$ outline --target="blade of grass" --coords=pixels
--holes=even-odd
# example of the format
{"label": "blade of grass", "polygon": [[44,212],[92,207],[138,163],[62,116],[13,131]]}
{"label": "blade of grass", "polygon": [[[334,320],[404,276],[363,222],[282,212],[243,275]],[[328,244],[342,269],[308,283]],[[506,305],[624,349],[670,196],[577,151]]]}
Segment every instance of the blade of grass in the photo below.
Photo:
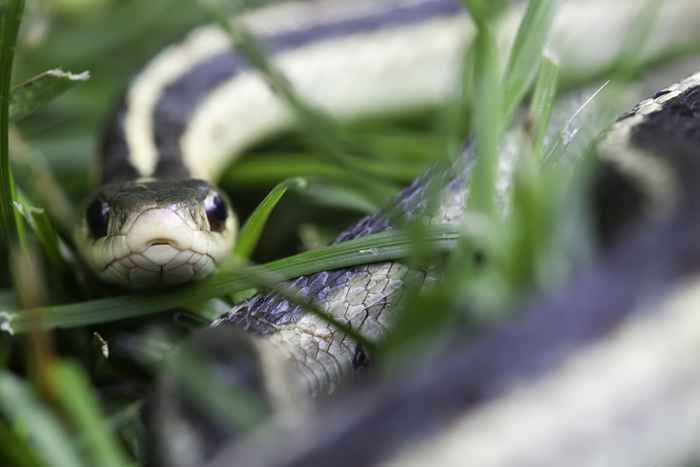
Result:
{"label": "blade of grass", "polygon": [[85,434],[84,440],[92,459],[92,465],[96,465],[108,467],[122,467],[128,465],[127,458],[117,441],[107,428],[104,415],[101,411],[90,383],[80,368],[72,362],[58,362],[53,366],[51,375],[58,400],[80,432]]}
{"label": "blade of grass", "polygon": [[249,259],[255,248],[265,225],[272,211],[287,191],[290,188],[302,190],[307,186],[306,180],[302,178],[295,178],[281,183],[274,187],[255,209],[241,229],[235,246],[233,252],[234,256],[245,260]]}
{"label": "blade of grass", "polygon": [[[72,304],[41,308],[42,318],[40,325],[44,328],[68,328],[108,322],[150,314],[255,287],[255,282],[248,277],[251,273],[268,272],[273,273],[281,279],[288,279],[320,271],[403,258],[412,253],[414,240],[404,232],[389,231],[334,245],[315,251],[306,252],[262,265],[233,271],[222,271],[210,279],[176,290],[165,293],[153,293],[135,294]],[[0,329],[10,333],[23,333],[30,329],[33,324],[25,311],[10,311],[0,312]],[[434,244],[437,250],[448,251],[454,244],[460,233],[454,227],[431,227],[424,241]]]}
{"label": "blade of grass", "polygon": [[0,373],[0,408],[7,417],[22,430],[26,432],[35,447],[36,454],[44,461],[47,466],[76,467],[84,466],[77,453],[74,445],[54,415],[43,404],[39,402],[29,386],[8,373]]}
{"label": "blade of grass", "polygon": [[611,82],[607,81],[599,87],[580,105],[557,135],[555,140],[548,150],[544,158],[544,164],[560,164],[564,161],[571,163],[579,161],[583,156],[588,153],[591,145],[599,136],[601,132],[608,128],[622,111],[619,105],[615,104],[614,96],[621,91],[616,86],[612,86],[617,89],[611,89]]}
{"label": "blade of grass", "polygon": [[462,0],[462,2],[473,16],[485,20],[492,20],[502,12],[509,4],[509,0]]}
{"label": "blade of grass", "polygon": [[77,84],[88,80],[90,76],[88,72],[83,72],[79,74],[74,74],[58,69],[53,69],[36,76],[24,82],[13,88],[10,96],[9,119],[13,123],[32,114],[35,110],[62,94]]}
{"label": "blade of grass", "polygon": [[501,272],[512,290],[508,296],[517,297],[536,287],[544,287],[541,270],[548,257],[557,253],[557,248],[551,248],[551,239],[556,231],[555,227],[557,200],[561,198],[560,186],[552,171],[542,171],[540,164],[544,156],[542,148],[548,127],[556,92],[558,73],[558,66],[550,59],[543,57],[528,117],[528,128],[534,133],[532,157],[521,157],[517,162],[512,184],[511,197],[511,212],[507,220],[509,227],[505,231],[504,247],[494,262],[496,267],[501,267]]}
{"label": "blade of grass", "polygon": [[14,211],[12,207],[16,199],[13,176],[10,168],[9,137],[10,116],[9,112],[10,100],[10,87],[16,41],[24,6],[24,0],[7,0],[4,4],[6,9],[4,14],[0,18],[0,167],[0,216],[4,238],[9,242],[18,239],[23,242],[23,233],[19,216]]}
{"label": "blade of grass", "polygon": [[[347,170],[321,159],[321,155],[315,158],[313,154],[279,154],[262,154],[249,158],[244,158],[225,174],[219,184],[224,185],[239,186],[270,184],[277,183],[286,179],[301,176],[321,176],[336,179],[347,180]],[[366,168],[380,177],[402,183],[409,182],[425,170],[426,162],[420,162],[367,160]]]}
{"label": "blade of grass", "polygon": [[361,192],[355,188],[343,186],[343,184],[335,183],[330,183],[323,180],[312,179],[307,190],[301,192],[301,195],[312,200],[319,205],[339,209],[346,209],[359,212],[365,214],[370,214],[378,211],[381,206],[375,203]]}
{"label": "blade of grass", "polygon": [[1,465],[9,465],[13,467],[46,467],[37,457],[34,448],[17,434],[12,431],[8,424],[7,425],[4,421],[0,423],[0,462],[7,462]]}
{"label": "blade of grass", "polygon": [[[42,264],[38,257],[37,249],[14,248],[11,255],[11,270],[17,293],[17,305],[23,309],[35,310],[47,303],[47,282]],[[55,358],[55,348],[52,334],[43,330],[38,325],[40,314],[35,311],[28,311],[28,318],[30,322],[30,331],[27,341],[27,347],[23,353],[31,380],[41,395],[50,400],[54,394],[48,374]]]}
{"label": "blade of grass", "polygon": [[14,207],[22,216],[30,227],[43,249],[51,264],[52,269],[59,272],[66,271],[68,267],[61,252],[59,237],[45,210],[32,206],[26,198],[19,193],[20,200],[14,203]]}
{"label": "blade of grass", "polygon": [[[407,356],[414,355],[443,333],[455,329],[454,323],[461,315],[457,307],[453,306],[454,301],[460,290],[457,281],[463,281],[474,267],[473,252],[478,248],[483,251],[485,247],[485,241],[494,229],[491,219],[479,213],[465,212],[464,223],[471,228],[463,232],[440,270],[439,279],[428,287],[422,287],[426,280],[424,273],[410,271],[405,280],[408,285],[396,318],[386,337],[379,345],[380,358],[391,366],[402,363]],[[431,309],[432,313],[425,313],[425,309]],[[465,249],[471,253],[464,254]]]}
{"label": "blade of grass", "polygon": [[541,64],[538,78],[530,105],[529,114],[529,123],[535,125],[532,129],[533,151],[534,156],[540,161],[544,158],[545,151],[544,147],[546,135],[550,124],[550,119],[557,90],[559,74],[559,66],[552,58],[544,57]]}
{"label": "blade of grass", "polygon": [[536,78],[541,59],[551,28],[555,12],[555,3],[551,0],[529,0],[526,13],[520,24],[516,37],[511,50],[509,62],[504,75],[504,110],[505,120],[509,121],[513,113],[520,103]]}
{"label": "blade of grass", "polygon": [[[354,140],[362,141],[365,145],[369,147],[373,155],[384,161],[396,161],[402,163],[415,162],[421,165],[434,160],[436,154],[440,151],[442,142],[439,137],[440,135],[426,129],[407,129],[385,128],[380,125],[377,129],[368,129],[361,131],[350,131],[348,136]],[[423,118],[429,120],[433,113]]]}
{"label": "blade of grass", "polygon": [[478,24],[478,33],[474,44],[475,62],[474,70],[475,76],[475,98],[472,122],[477,159],[471,181],[471,188],[468,203],[469,207],[484,214],[491,215],[495,213],[496,184],[498,157],[498,153],[501,137],[505,129],[502,112],[502,97],[500,71],[498,61],[498,50],[496,40],[490,25],[481,21]]}
{"label": "blade of grass", "polygon": [[515,296],[536,285],[538,264],[548,252],[544,248],[552,231],[552,199],[557,196],[553,185],[541,175],[539,161],[528,157],[519,159],[514,176],[511,201],[512,213],[508,220],[507,238],[503,252],[495,262],[503,268],[502,272],[513,291],[510,295]]}

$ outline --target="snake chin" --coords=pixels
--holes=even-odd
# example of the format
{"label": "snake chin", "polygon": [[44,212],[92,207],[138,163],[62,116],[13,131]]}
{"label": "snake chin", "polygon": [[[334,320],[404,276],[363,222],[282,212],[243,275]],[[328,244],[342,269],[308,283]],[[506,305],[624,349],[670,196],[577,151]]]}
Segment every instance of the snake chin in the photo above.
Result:
{"label": "snake chin", "polygon": [[181,251],[168,244],[157,244],[149,247],[141,253],[134,253],[124,257],[113,260],[101,273],[101,278],[108,282],[120,284],[133,289],[168,287],[183,284],[206,277],[215,270],[215,260],[208,255],[188,250]]}

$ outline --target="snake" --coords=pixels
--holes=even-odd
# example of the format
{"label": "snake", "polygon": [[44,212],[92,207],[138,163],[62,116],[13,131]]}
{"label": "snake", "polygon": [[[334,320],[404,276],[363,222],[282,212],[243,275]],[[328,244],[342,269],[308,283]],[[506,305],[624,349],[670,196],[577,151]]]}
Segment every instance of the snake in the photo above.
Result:
{"label": "snake", "polygon": [[[228,35],[218,27],[203,27],[192,31],[182,43],[166,48],[135,77],[106,126],[99,147],[99,189],[88,203],[74,237],[82,259],[100,280],[126,288],[139,289],[181,284],[210,275],[227,255],[236,238],[237,220],[230,202],[215,183],[222,171],[255,142],[293,125],[293,115],[240,56],[232,53]],[[475,31],[465,11],[456,0],[404,0],[344,2],[336,1],[288,3],[262,8],[239,20],[260,38],[273,60],[304,100],[337,118],[349,119],[385,114],[398,114],[440,105],[450,97],[461,62],[459,54]],[[621,30],[632,26],[638,12],[637,1],[623,1],[611,11],[602,0],[566,5],[553,29],[552,52],[560,56],[561,66],[572,71],[595,69],[615,57],[621,50],[614,46],[597,50],[594,55],[580,53],[575,43],[582,37],[594,37],[591,30],[570,31],[571,18],[600,11],[607,24],[594,27]],[[692,27],[696,12],[691,2],[682,8],[666,10],[658,25],[672,32],[653,47],[666,48],[683,42]],[[518,1],[502,27],[512,35],[525,4]],[[410,39],[423,47],[406,47],[406,38]],[[666,24],[679,24],[677,31]]]}
{"label": "snake", "polygon": [[[86,205],[85,216],[75,235],[83,259],[101,280],[126,288],[139,289],[177,285],[207,277],[225,259],[234,244],[238,225],[233,204],[215,183],[227,166],[258,141],[294,125],[293,115],[244,59],[232,51],[229,37],[218,27],[203,26],[154,58],[134,79],[107,124],[100,144],[101,186]],[[475,30],[464,7],[452,0],[322,1],[282,3],[256,10],[238,19],[257,36],[274,62],[306,101],[335,117],[350,120],[364,116],[403,113],[441,105],[452,97],[464,49],[473,39]],[[259,362],[281,361],[293,375],[283,390],[266,386],[274,398],[283,399],[293,392],[312,399],[330,395],[367,365],[371,356],[349,336],[275,292],[261,292],[220,316],[212,326],[237,328],[251,337]],[[398,260],[316,273],[290,281],[284,285],[372,341],[382,340],[390,328],[407,283],[415,284],[429,276],[425,271],[414,271]],[[582,73],[602,69],[624,50],[623,41],[611,42],[601,31],[625,31],[639,19],[639,2],[588,0],[563,3],[555,20],[549,48],[567,71]],[[434,224],[459,224],[464,221],[464,207],[469,191],[469,176],[474,163],[474,147],[468,144],[464,153],[445,170],[430,170],[409,185],[384,210],[364,218],[338,236],[340,242],[395,228],[391,213],[400,212],[405,220],[424,215]],[[696,76],[637,106],[611,133],[604,154],[615,168],[642,174],[649,147],[658,149],[658,141],[633,132],[697,87]],[[642,52],[653,58],[653,52],[684,44],[699,28],[700,4],[690,0],[679,0],[670,8],[660,8],[656,27],[664,31]],[[500,24],[505,44],[514,37],[526,4],[514,1]],[[507,141],[501,149],[503,165],[498,175],[507,181],[518,153],[517,142]],[[650,197],[663,197],[663,186],[641,177]],[[428,210],[426,195],[438,186],[440,203],[435,211]],[[505,199],[508,186],[500,184],[499,199]],[[601,19],[595,22],[576,21],[588,15]],[[265,374],[272,365],[263,365]]]}

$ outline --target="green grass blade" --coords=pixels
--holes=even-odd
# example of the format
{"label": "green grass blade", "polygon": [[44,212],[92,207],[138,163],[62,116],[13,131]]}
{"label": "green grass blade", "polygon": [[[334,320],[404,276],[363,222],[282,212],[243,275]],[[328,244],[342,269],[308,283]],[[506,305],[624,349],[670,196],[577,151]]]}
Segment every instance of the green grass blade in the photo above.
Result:
{"label": "green grass blade", "polygon": [[85,72],[78,74],[74,74],[57,69],[47,71],[28,80],[15,87],[11,92],[9,114],[10,122],[15,122],[30,115],[37,109],[46,104],[80,82],[87,81],[90,77],[89,72]]}
{"label": "green grass blade", "polygon": [[[165,293],[151,293],[137,294],[64,305],[45,307],[41,310],[42,318],[40,324],[43,329],[76,327],[142,316],[230,294],[255,287],[256,283],[250,276],[256,274],[271,273],[284,280],[320,271],[403,258],[411,255],[416,240],[402,231],[389,231],[333,245],[320,250],[306,252],[259,266],[253,266],[232,271],[223,271],[205,281]],[[0,330],[12,333],[24,333],[37,324],[26,311],[6,310],[0,314]],[[461,233],[452,227],[433,227],[428,229],[424,242],[433,244],[437,251],[448,251],[454,244]]]}
{"label": "green grass blade", "polygon": [[92,459],[92,464],[107,467],[122,467],[128,465],[127,458],[113,435],[108,431],[104,415],[101,411],[92,388],[87,378],[79,367],[72,363],[66,362],[59,362],[52,369],[52,379],[59,401],[74,424],[83,435],[84,440]]}
{"label": "green grass blade", "polygon": [[549,125],[552,110],[557,91],[559,72],[559,68],[558,64],[548,57],[544,57],[541,64],[538,78],[530,105],[529,114],[529,124],[534,125],[532,129],[533,153],[538,159],[542,159],[544,155],[544,147],[545,139]]}
{"label": "green grass blade", "polygon": [[239,234],[238,239],[233,251],[234,256],[247,260],[249,259],[255,248],[265,225],[273,209],[285,194],[289,188],[304,189],[307,185],[306,179],[296,178],[281,183],[274,187],[248,218],[246,222],[241,229]]}
{"label": "green grass blade", "polygon": [[539,161],[526,157],[519,161],[514,176],[512,192],[512,214],[509,219],[509,226],[507,236],[508,240],[500,259],[500,264],[504,269],[503,273],[507,279],[507,283],[517,292],[522,292],[535,285],[537,279],[536,275],[538,263],[546,254],[544,247],[552,230],[549,206],[553,202],[547,195],[555,195],[553,185],[547,183],[546,178],[541,175]]}
{"label": "green grass blade", "polygon": [[563,161],[570,163],[577,163],[589,152],[592,145],[599,137],[602,132],[610,127],[623,110],[619,97],[623,95],[619,86],[613,85],[609,81],[604,83],[589,96],[572,115],[558,134],[553,144],[549,147],[545,156],[545,164],[557,164]]}
{"label": "green grass blade", "polygon": [[18,434],[13,432],[10,426],[5,421],[0,421],[0,464],[15,467],[46,467],[37,457],[34,447],[28,443]]}
{"label": "green grass blade", "polygon": [[0,375],[0,408],[6,417],[28,434],[35,447],[37,455],[44,461],[47,466],[66,467],[80,467],[84,465],[75,450],[74,445],[57,420],[49,410],[38,401],[31,388],[12,375],[5,373]]}
{"label": "green grass blade", "polygon": [[57,271],[65,271],[68,267],[61,252],[59,237],[54,227],[45,210],[32,206],[28,200],[19,193],[20,200],[14,204],[15,209],[20,213],[32,230],[53,268]]}
{"label": "green grass blade", "polygon": [[[335,180],[347,180],[347,170],[335,164],[322,160],[320,156],[306,153],[292,154],[279,154],[254,155],[255,157],[246,158],[236,163],[233,169],[228,171],[219,182],[223,186],[231,186],[268,185],[275,184],[293,177],[315,176],[326,177]],[[366,168],[378,177],[388,180],[404,183],[409,182],[425,170],[426,162],[417,162],[372,160],[368,159],[366,163]]]}
{"label": "green grass blade", "polygon": [[315,204],[336,209],[345,209],[359,212],[365,214],[370,214],[378,211],[381,206],[374,202],[371,196],[366,196],[366,194],[355,188],[344,186],[340,184],[327,183],[324,180],[312,179],[307,190],[303,191],[301,195],[312,200]]}
{"label": "green grass blade", "polygon": [[490,21],[503,11],[505,7],[509,5],[510,1],[508,0],[462,0],[462,2],[469,11],[472,16],[477,22]]}
{"label": "green grass blade", "polygon": [[504,124],[501,105],[502,99],[501,82],[496,39],[489,25],[483,22],[479,27],[474,46],[475,54],[475,88],[476,92],[472,122],[477,159],[471,182],[471,190],[468,202],[469,206],[476,211],[490,215],[495,212],[495,195],[499,145],[504,129]]}
{"label": "green grass blade", "polygon": [[509,62],[505,72],[504,83],[505,91],[504,100],[505,118],[509,121],[511,116],[526,94],[536,77],[545,45],[549,35],[555,12],[555,3],[551,0],[530,0],[526,13],[521,23],[511,50]]}
{"label": "green grass blade", "polygon": [[8,0],[3,3],[5,9],[4,14],[0,16],[0,220],[4,238],[10,241],[17,238],[22,239],[23,235],[20,222],[12,207],[16,199],[13,176],[10,168],[9,137],[10,116],[9,112],[10,102],[10,87],[16,41],[24,6],[24,0]]}

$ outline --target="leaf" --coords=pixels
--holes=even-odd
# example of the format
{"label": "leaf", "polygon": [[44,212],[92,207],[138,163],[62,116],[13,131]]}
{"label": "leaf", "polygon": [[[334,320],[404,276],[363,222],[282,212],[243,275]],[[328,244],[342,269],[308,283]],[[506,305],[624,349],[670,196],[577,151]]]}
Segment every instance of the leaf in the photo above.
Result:
{"label": "leaf", "polygon": [[19,215],[14,212],[12,208],[13,204],[16,200],[16,195],[14,181],[10,166],[9,145],[9,125],[10,85],[12,74],[15,46],[24,6],[24,0],[8,0],[4,3],[5,13],[0,19],[0,230],[8,243],[16,240],[23,241],[23,229]]}
{"label": "leaf", "polygon": [[[64,305],[45,307],[39,310],[41,318],[39,325],[44,329],[61,328],[70,328],[142,316],[230,294],[256,286],[256,282],[249,276],[272,272],[279,279],[284,280],[315,272],[403,258],[411,254],[416,240],[405,233],[397,230],[384,232],[337,244],[318,250],[306,252],[259,266],[252,266],[231,271],[223,270],[214,276],[199,283],[163,293],[143,293]],[[34,328],[37,324],[26,311],[7,310],[0,313],[0,330],[10,333],[22,333]],[[431,227],[423,241],[434,245],[437,250],[450,250],[460,233],[452,227]]]}
{"label": "leaf", "polygon": [[301,193],[302,195],[312,200],[319,205],[339,209],[346,209],[356,211],[363,214],[370,214],[376,212],[380,209],[380,205],[373,202],[359,190],[349,187],[345,187],[339,184],[328,183],[321,180],[311,180],[309,187]]}
{"label": "leaf", "polygon": [[469,11],[469,12],[477,23],[488,22],[493,20],[498,15],[510,4],[509,0],[462,0],[462,2]]}
{"label": "leaf", "polygon": [[75,467],[80,467],[84,465],[77,454],[73,443],[56,418],[42,403],[38,401],[32,389],[17,378],[8,373],[0,373],[0,410],[29,436],[35,448],[37,454],[48,466]]}
{"label": "leaf", "polygon": [[77,365],[67,362],[58,362],[52,369],[51,377],[59,401],[72,421],[81,433],[92,458],[92,464],[107,467],[122,467],[128,465],[126,456],[112,433],[108,431],[104,415],[98,405],[97,399],[88,379]]}
{"label": "leaf", "polygon": [[15,87],[11,92],[9,113],[11,122],[16,122],[30,115],[39,108],[65,92],[77,84],[86,81],[90,78],[90,74],[86,71],[79,74],[74,74],[58,69],[53,69],[40,74]]}
{"label": "leaf", "polygon": [[533,148],[533,153],[538,159],[542,159],[544,155],[544,144],[557,91],[559,72],[559,66],[552,58],[544,57],[541,64],[538,78],[530,105],[529,116],[529,121],[535,125],[532,130]]}
{"label": "leaf", "polygon": [[551,0],[530,0],[525,16],[522,20],[512,48],[504,79],[505,95],[504,99],[505,119],[509,120],[536,78],[545,46],[549,35],[555,12],[555,3]]}
{"label": "leaf", "polygon": [[54,227],[45,210],[31,205],[27,199],[20,195],[20,201],[14,202],[14,207],[22,216],[31,228],[42,247],[44,252],[47,256],[53,268],[58,271],[64,271],[68,268],[60,249],[60,242],[59,237]]}
{"label": "leaf", "polygon": [[257,244],[264,227],[273,209],[285,194],[289,188],[304,189],[307,185],[306,179],[300,178],[295,178],[283,182],[274,187],[255,209],[241,229],[239,234],[238,239],[233,251],[233,255],[246,260],[249,259]]}
{"label": "leaf", "polygon": [[[246,158],[236,163],[232,170],[227,171],[220,182],[224,187],[229,185],[238,187],[252,185],[274,184],[289,178],[309,176],[319,176],[331,178],[335,180],[347,180],[347,170],[335,164],[322,160],[320,156],[312,154],[261,154],[254,157]],[[425,170],[426,163],[400,160],[394,161],[372,160],[368,158],[366,168],[371,171],[378,177],[404,183],[409,182]]]}
{"label": "leaf", "polygon": [[495,190],[497,174],[498,155],[501,137],[505,128],[501,108],[502,96],[497,44],[493,33],[487,24],[482,24],[479,28],[474,46],[475,54],[474,79],[475,87],[474,111],[472,115],[472,127],[474,131],[474,142],[476,149],[477,161],[472,175],[470,195],[468,202],[469,206],[476,211],[490,215],[495,212]]}

